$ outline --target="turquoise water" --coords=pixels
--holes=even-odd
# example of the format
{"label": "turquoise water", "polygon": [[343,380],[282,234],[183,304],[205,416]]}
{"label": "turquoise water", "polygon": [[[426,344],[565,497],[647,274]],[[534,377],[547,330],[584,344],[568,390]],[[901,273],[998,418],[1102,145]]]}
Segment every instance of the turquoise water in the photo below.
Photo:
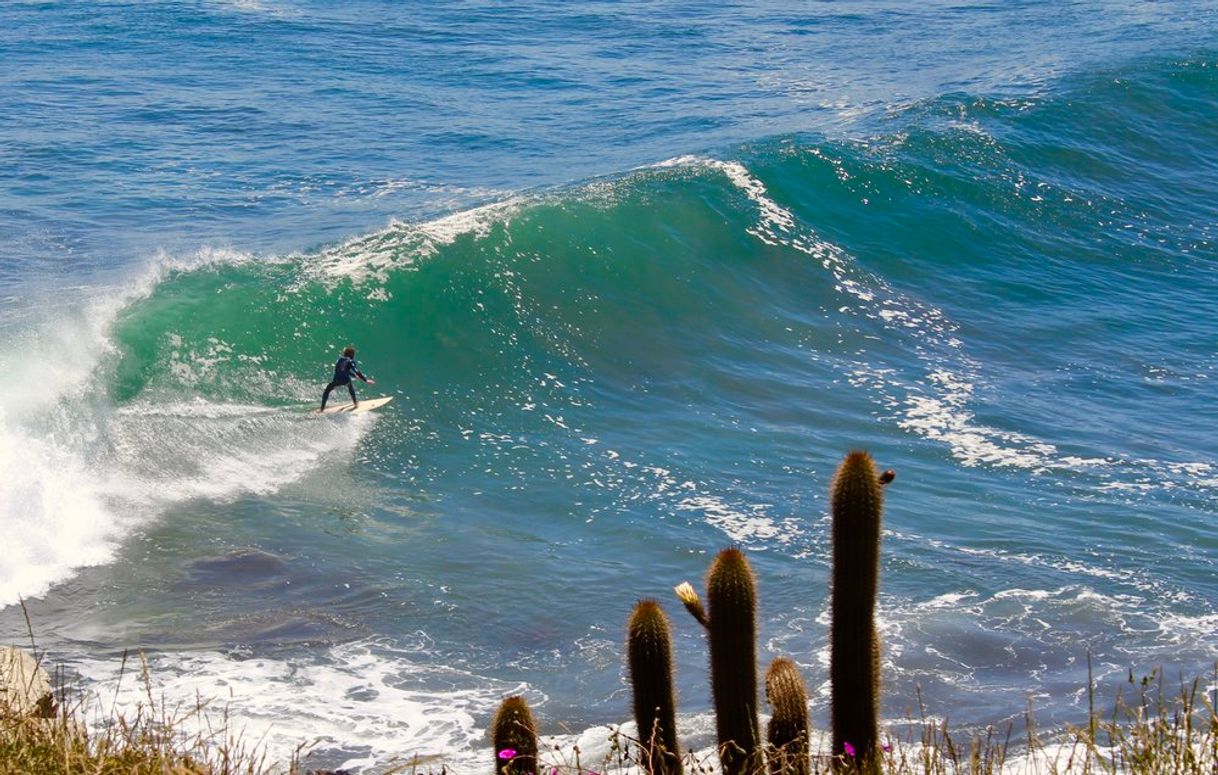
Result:
{"label": "turquoise water", "polygon": [[[1213,667],[1218,606],[1217,318],[1218,4],[850,4],[687,7],[676,4],[328,4],[265,2],[10,4],[0,8],[0,365],[0,523],[9,543],[0,578],[0,633],[22,640],[24,597],[42,645],[86,685],[127,699],[116,670],[123,649],[145,648],[160,690],[173,700],[223,695],[231,715],[277,758],[316,737],[315,765],[375,770],[393,755],[442,754],[462,773],[487,769],[485,725],[502,695],[525,691],[549,736],[594,751],[630,715],[621,641],[632,602],[701,578],[717,548],[744,546],[759,573],[762,659],[792,655],[812,689],[816,725],[827,723],[828,480],[845,451],[863,447],[898,475],[888,492],[881,601],[886,719],[917,708],[974,728],[1020,721],[1030,692],[1042,724],[1078,720],[1090,653],[1102,690],[1161,666],[1190,678]],[[320,420],[308,416],[340,347],[350,342],[393,405],[375,414]],[[682,737],[694,748],[712,743],[704,646],[696,625],[674,606]]]}

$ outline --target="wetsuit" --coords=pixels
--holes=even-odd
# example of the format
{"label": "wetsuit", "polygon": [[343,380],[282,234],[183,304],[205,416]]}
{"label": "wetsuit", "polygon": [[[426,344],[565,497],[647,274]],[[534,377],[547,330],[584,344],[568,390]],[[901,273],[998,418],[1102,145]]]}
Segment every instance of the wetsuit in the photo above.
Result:
{"label": "wetsuit", "polygon": [[358,368],[357,361],[352,357],[343,355],[339,358],[335,365],[334,377],[324,390],[321,403],[321,409],[324,410],[330,394],[335,387],[346,385],[348,389],[354,404],[358,407],[358,401],[351,378],[352,374],[367,383],[367,378]]}

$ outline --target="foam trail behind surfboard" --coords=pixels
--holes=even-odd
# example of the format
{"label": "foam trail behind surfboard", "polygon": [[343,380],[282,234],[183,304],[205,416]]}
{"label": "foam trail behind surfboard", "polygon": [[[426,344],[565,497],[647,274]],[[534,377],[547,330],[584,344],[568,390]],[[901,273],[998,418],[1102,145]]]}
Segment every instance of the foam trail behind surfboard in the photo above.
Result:
{"label": "foam trail behind surfboard", "polygon": [[374,398],[361,400],[357,407],[345,402],[337,405],[332,404],[323,410],[315,410],[315,414],[361,413],[368,412],[386,405],[394,399],[391,395]]}

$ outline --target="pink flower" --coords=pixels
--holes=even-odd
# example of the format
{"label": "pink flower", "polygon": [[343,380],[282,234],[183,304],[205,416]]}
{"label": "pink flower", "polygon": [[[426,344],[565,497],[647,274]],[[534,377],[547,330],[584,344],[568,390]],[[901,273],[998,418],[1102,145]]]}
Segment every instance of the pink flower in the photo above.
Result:
{"label": "pink flower", "polygon": [[498,758],[504,760],[508,760],[513,758],[517,755],[517,751],[509,748],[505,748],[498,752]]}
{"label": "pink flower", "polygon": [[855,757],[856,753],[854,746],[850,743],[844,741],[843,745],[846,756]]}

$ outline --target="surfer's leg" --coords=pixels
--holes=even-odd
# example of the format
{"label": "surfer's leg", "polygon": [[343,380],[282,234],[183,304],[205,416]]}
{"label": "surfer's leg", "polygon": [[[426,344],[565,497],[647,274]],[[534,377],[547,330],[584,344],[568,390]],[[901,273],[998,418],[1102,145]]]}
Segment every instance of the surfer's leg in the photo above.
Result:
{"label": "surfer's leg", "polygon": [[357,399],[353,381],[346,383],[353,402],[354,407],[358,407],[358,399]]}
{"label": "surfer's leg", "polygon": [[324,390],[321,402],[321,410],[324,411],[329,396],[331,392],[335,386],[335,382],[330,382]]}

